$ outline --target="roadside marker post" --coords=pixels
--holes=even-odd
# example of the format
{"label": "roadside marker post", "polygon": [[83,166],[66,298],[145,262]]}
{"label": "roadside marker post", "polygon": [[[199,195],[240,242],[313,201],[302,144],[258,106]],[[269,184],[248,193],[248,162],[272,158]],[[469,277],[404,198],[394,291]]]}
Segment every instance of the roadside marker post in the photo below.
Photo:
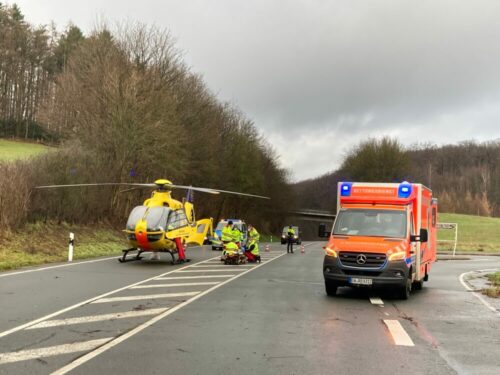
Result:
{"label": "roadside marker post", "polygon": [[74,242],[74,233],[70,232],[69,237],[69,241],[68,258],[68,262],[72,262],[73,258]]}
{"label": "roadside marker post", "polygon": [[265,252],[269,252],[269,246],[267,243],[265,247]]}
{"label": "roadside marker post", "polygon": [[305,254],[305,249],[304,245],[301,245],[301,254]]}

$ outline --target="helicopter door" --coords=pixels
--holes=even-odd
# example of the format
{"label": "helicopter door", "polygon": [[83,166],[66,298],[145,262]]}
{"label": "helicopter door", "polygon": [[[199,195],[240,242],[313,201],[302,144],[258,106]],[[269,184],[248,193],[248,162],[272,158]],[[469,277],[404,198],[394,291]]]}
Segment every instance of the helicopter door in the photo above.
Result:
{"label": "helicopter door", "polygon": [[186,239],[186,243],[195,243],[199,245],[203,245],[206,239],[213,236],[213,226],[212,219],[204,219],[196,221],[196,227],[192,227],[192,231],[188,238]]}

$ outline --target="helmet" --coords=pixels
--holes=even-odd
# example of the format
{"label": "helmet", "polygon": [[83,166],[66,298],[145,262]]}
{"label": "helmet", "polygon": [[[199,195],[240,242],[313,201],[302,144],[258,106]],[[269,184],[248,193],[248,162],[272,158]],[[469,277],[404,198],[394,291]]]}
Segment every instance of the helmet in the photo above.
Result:
{"label": "helmet", "polygon": [[230,225],[234,224],[233,223],[230,219],[227,224]]}

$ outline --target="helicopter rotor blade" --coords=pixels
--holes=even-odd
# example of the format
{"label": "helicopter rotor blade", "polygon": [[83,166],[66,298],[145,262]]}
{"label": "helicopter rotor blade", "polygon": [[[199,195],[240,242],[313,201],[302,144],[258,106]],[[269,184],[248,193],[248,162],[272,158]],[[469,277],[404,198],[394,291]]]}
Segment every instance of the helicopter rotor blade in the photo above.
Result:
{"label": "helicopter rotor blade", "polygon": [[127,186],[148,187],[155,187],[158,185],[152,184],[130,183],[88,183],[84,184],[71,184],[55,185],[37,186],[34,188],[39,189],[57,188],[70,187],[79,187],[100,186]]}
{"label": "helicopter rotor blade", "polygon": [[203,188],[190,186],[176,185],[166,185],[170,188],[173,188],[189,190],[198,191],[216,195],[220,193],[219,192],[213,189],[207,188]]}
{"label": "helicopter rotor blade", "polygon": [[[151,188],[159,188],[167,190],[170,189],[181,189],[197,191],[212,194],[217,195],[221,193],[238,195],[264,199],[271,199],[268,197],[245,193],[224,190],[208,188],[197,187],[181,185],[175,185],[171,184],[159,185],[155,183],[85,183],[83,184],[71,184],[53,185],[37,186],[34,188],[39,189],[64,188],[65,187],[83,187],[106,186],[132,186],[138,188],[146,187]],[[131,190],[129,189],[122,191],[125,192]]]}
{"label": "helicopter rotor blade", "polygon": [[232,194],[257,198],[266,199],[271,199],[268,197],[244,193],[237,192],[224,190],[208,188],[204,188],[188,186],[178,185],[169,185],[169,187],[175,188],[186,189],[190,189],[194,191],[199,191],[214,194],[224,193],[228,194]]}

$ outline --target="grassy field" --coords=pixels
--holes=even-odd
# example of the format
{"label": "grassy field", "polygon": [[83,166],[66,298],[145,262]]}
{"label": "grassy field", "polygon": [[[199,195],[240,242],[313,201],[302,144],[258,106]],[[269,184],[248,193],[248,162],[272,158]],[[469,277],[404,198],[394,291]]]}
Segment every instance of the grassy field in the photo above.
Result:
{"label": "grassy field", "polygon": [[11,161],[11,160],[24,159],[44,153],[53,149],[53,148],[40,144],[15,141],[0,139],[0,161],[4,160]]}
{"label": "grassy field", "polygon": [[[458,223],[458,238],[457,253],[473,251],[476,252],[495,252],[500,253],[500,218],[495,218],[475,216],[469,215],[440,213],[438,220],[441,223]],[[454,240],[454,230],[446,230],[440,229],[438,232],[438,240]],[[438,243],[438,250],[448,250],[452,249],[453,243]]]}
{"label": "grassy field", "polygon": [[20,232],[4,232],[0,234],[0,271],[39,264],[63,261],[67,260],[69,232],[75,233],[74,260],[108,255],[120,255],[126,244],[123,236],[119,231],[103,226],[95,227],[71,225],[64,223],[60,225],[53,223],[45,224],[37,223],[28,225]]}

